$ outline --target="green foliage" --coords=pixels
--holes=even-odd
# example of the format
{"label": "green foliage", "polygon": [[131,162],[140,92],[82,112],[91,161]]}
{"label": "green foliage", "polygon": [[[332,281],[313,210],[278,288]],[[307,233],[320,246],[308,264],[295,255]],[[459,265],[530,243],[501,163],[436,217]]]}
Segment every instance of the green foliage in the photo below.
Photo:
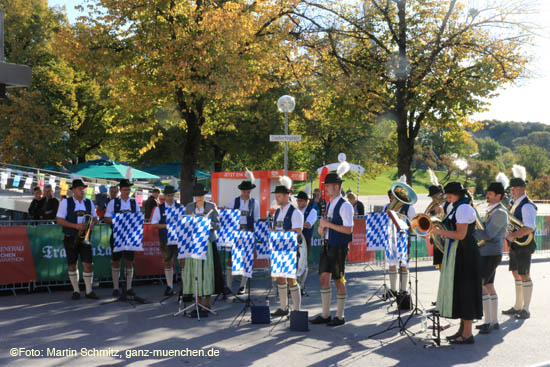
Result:
{"label": "green foliage", "polygon": [[531,198],[538,200],[550,200],[550,175],[542,173],[534,180],[529,183],[528,188],[528,193]]}
{"label": "green foliage", "polygon": [[491,161],[495,161],[501,157],[502,153],[502,148],[498,142],[490,137],[485,138],[481,138],[476,140],[478,147],[478,152],[480,154],[475,157],[480,160]]}
{"label": "green foliage", "polygon": [[516,148],[517,154],[515,162],[525,167],[529,177],[536,178],[540,174],[547,174],[550,170],[550,153],[546,150],[537,146],[528,145],[524,145]]}

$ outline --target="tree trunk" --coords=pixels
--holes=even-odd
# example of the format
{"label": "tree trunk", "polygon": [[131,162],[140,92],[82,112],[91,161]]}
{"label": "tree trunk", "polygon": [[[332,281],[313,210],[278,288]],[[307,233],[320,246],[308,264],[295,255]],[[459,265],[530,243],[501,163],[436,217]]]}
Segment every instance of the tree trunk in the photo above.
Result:
{"label": "tree trunk", "polygon": [[223,169],[223,161],[226,154],[226,153],[227,152],[217,145],[213,145],[214,151],[214,171],[217,172],[221,172]]}

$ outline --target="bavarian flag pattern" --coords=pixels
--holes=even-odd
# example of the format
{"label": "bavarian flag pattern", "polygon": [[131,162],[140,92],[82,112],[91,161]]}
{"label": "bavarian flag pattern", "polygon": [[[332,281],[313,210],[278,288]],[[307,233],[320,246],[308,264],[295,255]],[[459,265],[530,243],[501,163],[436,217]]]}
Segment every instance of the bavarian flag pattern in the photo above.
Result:
{"label": "bavarian flag pattern", "polygon": [[257,221],[255,224],[255,230],[256,250],[258,259],[269,259],[271,256],[269,241],[269,222],[265,221]]}
{"label": "bavarian flag pattern", "polygon": [[168,243],[176,243],[181,246],[183,240],[182,235],[184,234],[179,227],[182,219],[185,215],[185,207],[181,206],[181,207],[166,208],[166,220],[168,239]]}
{"label": "bavarian flag pattern", "polygon": [[220,227],[217,232],[218,236],[218,245],[222,247],[227,247],[231,248],[234,242],[235,236],[235,232],[239,231],[240,225],[240,211],[236,209],[221,209],[219,212]]}
{"label": "bavarian flag pattern", "polygon": [[208,239],[210,234],[211,220],[212,219],[198,216],[185,216],[182,220],[182,227],[185,233],[183,236],[182,244],[178,246],[178,258],[192,258],[202,260],[206,259],[208,247]]}
{"label": "bavarian flag pattern", "polygon": [[388,243],[390,239],[389,230],[389,224],[394,225],[390,221],[389,217],[387,213],[369,213],[365,216],[366,230],[366,238],[367,250],[371,251],[374,250],[386,250]]}
{"label": "bavarian flag pattern", "polygon": [[248,277],[252,277],[254,258],[254,243],[255,241],[253,232],[243,231],[237,231],[235,238],[232,253],[232,275],[242,275]]}
{"label": "bavarian flag pattern", "polygon": [[136,213],[115,213],[112,219],[114,243],[114,247],[113,252],[128,251],[143,251],[143,238],[144,214],[140,212]]}
{"label": "bavarian flag pattern", "polygon": [[271,277],[280,277],[296,279],[297,253],[297,233],[293,231],[285,232],[278,231],[276,232],[270,232],[269,235],[271,251]]}

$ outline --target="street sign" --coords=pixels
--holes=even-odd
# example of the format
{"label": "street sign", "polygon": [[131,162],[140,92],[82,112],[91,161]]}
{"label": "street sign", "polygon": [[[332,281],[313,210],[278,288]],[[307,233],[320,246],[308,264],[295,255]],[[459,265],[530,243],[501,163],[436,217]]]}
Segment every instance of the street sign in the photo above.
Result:
{"label": "street sign", "polygon": [[270,142],[297,142],[301,141],[301,135],[270,135]]}

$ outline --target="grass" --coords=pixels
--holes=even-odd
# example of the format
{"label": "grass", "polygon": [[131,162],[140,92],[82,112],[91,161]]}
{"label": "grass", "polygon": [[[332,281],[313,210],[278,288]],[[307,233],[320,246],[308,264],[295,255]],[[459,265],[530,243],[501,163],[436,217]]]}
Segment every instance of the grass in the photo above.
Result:
{"label": "grass", "polygon": [[[390,168],[376,178],[367,180],[361,179],[359,181],[359,195],[386,195],[392,183],[398,181],[397,172],[397,168]],[[413,189],[419,194],[428,193],[428,187],[431,185],[428,171],[424,170],[416,170],[413,179]],[[356,193],[357,189],[357,177],[347,177],[344,181],[343,188],[345,192],[349,189]],[[306,182],[297,182],[294,187],[298,190],[302,190],[306,187]],[[440,183],[447,173],[443,171],[435,171]],[[320,184],[317,176],[313,182],[313,188],[317,188]],[[460,177],[451,176],[451,180],[461,180]],[[351,176],[351,174],[346,175]]]}

